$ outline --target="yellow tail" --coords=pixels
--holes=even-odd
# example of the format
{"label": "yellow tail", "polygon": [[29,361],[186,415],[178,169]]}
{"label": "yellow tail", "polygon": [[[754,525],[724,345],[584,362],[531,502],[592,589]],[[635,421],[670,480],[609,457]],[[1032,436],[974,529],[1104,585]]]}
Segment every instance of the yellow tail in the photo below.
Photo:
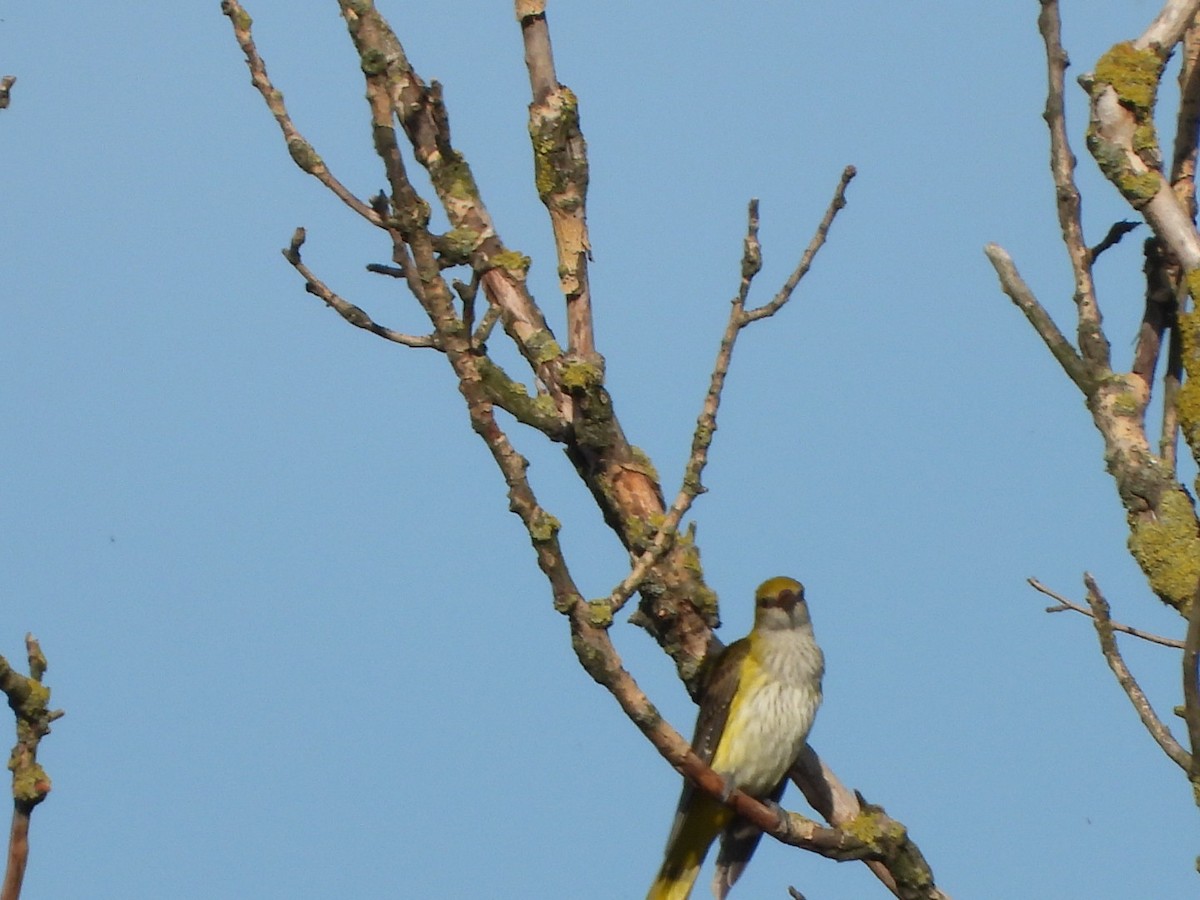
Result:
{"label": "yellow tail", "polygon": [[711,845],[732,818],[732,812],[712,797],[693,791],[686,809],[681,809],[668,844],[663,864],[647,895],[647,900],[688,900],[700,868]]}

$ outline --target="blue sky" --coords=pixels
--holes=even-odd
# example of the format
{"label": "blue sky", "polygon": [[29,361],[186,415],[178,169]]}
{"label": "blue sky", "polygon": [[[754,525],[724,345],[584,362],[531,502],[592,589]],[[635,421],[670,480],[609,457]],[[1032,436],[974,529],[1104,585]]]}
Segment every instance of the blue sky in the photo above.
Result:
{"label": "blue sky", "polygon": [[[42,639],[62,720],[42,748],[55,791],[35,815],[28,898],[641,897],[659,862],[680,782],[579,667],[492,461],[470,430],[448,367],[434,352],[400,348],[349,327],[308,294],[279,254],[297,225],[307,226],[306,261],[337,290],[392,328],[420,331],[420,311],[394,284],[362,270],[389,254],[381,238],[291,164],[216,3],[4,5],[0,13],[0,68],[20,78],[0,119],[2,287],[1,653],[20,661],[25,630]],[[956,897],[1181,897],[1195,895],[1195,815],[1184,780],[1142,730],[1081,617],[1045,616],[1029,575],[1078,598],[1082,571],[1093,571],[1121,619],[1177,636],[1181,621],[1157,608],[1124,548],[1124,519],[1080,397],[997,286],[981,246],[1001,242],[1063,325],[1071,312],[1069,272],[1057,236],[1041,115],[1044,77],[1035,3],[880,2],[642,3],[550,4],[559,77],[578,93],[591,156],[590,220],[598,339],[624,429],[676,487],[737,275],[746,200],[762,198],[762,303],[789,272],[848,162],[860,170],[828,245],[789,308],[740,342],[696,519],[708,580],[722,597],[727,640],[749,627],[749,594],[764,577],[787,573],[804,579],[829,674],[812,744],[846,781],[908,825],[945,889]],[[521,43],[509,3],[460,0],[455,5],[382,3],[422,75],[443,81],[454,130],[507,244],[534,257],[531,286],[560,327],[550,229],[532,188]],[[371,147],[357,64],[333,3],[248,0],[260,47],[298,125],[345,183],[365,197],[385,184]],[[606,593],[627,564],[559,452],[515,431],[542,502],[561,519],[575,577],[590,595]],[[734,896],[779,897],[791,883],[816,900],[885,896],[864,869],[764,845]],[[1155,4],[1065,2],[1065,38],[1078,76],[1111,44],[1140,33]],[[1140,308],[1140,233],[1099,261],[1100,294],[1116,358],[1127,361]],[[642,632],[621,622],[613,633],[628,666],[679,730],[690,733],[693,711],[666,658]],[[1085,156],[1081,91],[1070,94],[1090,239],[1130,213]],[[1127,658],[1165,716],[1180,699],[1175,653],[1125,642]]]}

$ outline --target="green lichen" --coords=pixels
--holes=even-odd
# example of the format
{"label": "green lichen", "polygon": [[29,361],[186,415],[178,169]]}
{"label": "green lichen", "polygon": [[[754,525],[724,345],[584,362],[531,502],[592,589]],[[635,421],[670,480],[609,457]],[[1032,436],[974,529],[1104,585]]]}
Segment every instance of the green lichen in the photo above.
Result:
{"label": "green lichen", "polygon": [[1137,208],[1152,199],[1158,192],[1162,183],[1161,176],[1156,172],[1137,173],[1130,170],[1124,172],[1116,180],[1116,185],[1125,197]]}
{"label": "green lichen", "polygon": [[591,625],[600,628],[609,628],[613,622],[613,612],[612,605],[607,598],[603,599],[588,601],[588,620]]}
{"label": "green lichen", "polygon": [[376,76],[382,74],[387,70],[388,64],[387,56],[382,51],[372,48],[364,51],[360,57],[360,67],[364,74],[368,76]]}
{"label": "green lichen", "polygon": [[530,118],[529,129],[533,152],[535,172],[535,185],[541,199],[546,202],[555,197],[560,208],[570,212],[579,207],[582,199],[570,189],[575,185],[586,186],[588,178],[586,155],[572,150],[572,144],[582,143],[577,98],[569,88],[560,86],[549,102],[535,109]]}
{"label": "green lichen", "polygon": [[[1200,315],[1194,309],[1178,315],[1177,321],[1181,344],[1183,365],[1186,376],[1176,396],[1176,409],[1183,434],[1194,455],[1200,457]],[[1193,293],[1193,305],[1200,285],[1196,283],[1197,274],[1200,270],[1192,270],[1188,275],[1189,288]]]}
{"label": "green lichen", "polygon": [[1151,113],[1155,104],[1157,89],[1164,63],[1163,57],[1154,49],[1139,50],[1130,42],[1123,42],[1115,45],[1098,60],[1094,73],[1094,85],[1111,85],[1122,104],[1140,113]]}
{"label": "green lichen", "polygon": [[548,330],[540,330],[534,332],[527,338],[525,343],[533,362],[537,365],[545,365],[562,356],[562,350]]}
{"label": "green lichen", "polygon": [[300,138],[294,138],[287,143],[289,153],[297,165],[304,171],[311,174],[323,166],[323,161],[313,148],[307,141]]}
{"label": "green lichen", "polygon": [[1112,400],[1111,407],[1112,413],[1119,416],[1132,417],[1140,415],[1141,411],[1141,405],[1137,397],[1131,393],[1126,392],[1119,394]]}
{"label": "green lichen", "polygon": [[556,428],[560,423],[554,401],[548,395],[542,394],[532,397],[524,385],[510,377],[486,356],[480,356],[477,361],[480,377],[494,403],[510,413],[520,421],[541,428]]}
{"label": "green lichen", "polygon": [[235,27],[243,31],[249,31],[253,23],[252,17],[243,9],[238,9],[237,11],[228,13]]}
{"label": "green lichen", "polygon": [[719,621],[719,604],[717,594],[707,587],[699,587],[689,599],[693,605],[706,621],[714,622]]}
{"label": "green lichen", "polygon": [[1188,270],[1185,275],[1190,294],[1194,302],[1200,302],[1200,268]]}
{"label": "green lichen", "polygon": [[539,511],[529,524],[528,529],[530,536],[535,542],[542,543],[554,540],[561,528],[561,523],[556,517],[544,511]]}
{"label": "green lichen", "polygon": [[655,466],[647,453],[639,447],[635,446],[631,446],[631,452],[634,462],[642,472],[655,481],[659,481],[659,476]]}
{"label": "green lichen", "polygon": [[531,258],[516,251],[506,250],[491,256],[489,262],[494,266],[503,269],[511,273],[519,274],[523,277],[528,271],[531,265]]}
{"label": "green lichen", "polygon": [[43,799],[49,792],[51,788],[51,782],[42,765],[34,764],[15,768],[10,764],[13,771],[12,790],[14,800],[25,804],[35,804]]}
{"label": "green lichen", "polygon": [[698,577],[702,576],[703,572],[699,550],[690,534],[680,534],[677,538],[677,546],[680,556],[680,565],[685,569]]}
{"label": "green lichen", "polygon": [[463,227],[457,227],[440,236],[436,242],[436,246],[444,262],[453,265],[461,265],[467,262],[480,240],[479,233],[471,229]]}
{"label": "green lichen", "polygon": [[1152,517],[1140,517],[1132,523],[1128,546],[1133,556],[1146,575],[1152,589],[1165,602],[1178,609],[1183,609],[1193,598],[1200,580],[1200,530],[1191,498],[1179,486],[1167,490],[1161,497]]}
{"label": "green lichen", "polygon": [[440,194],[449,196],[459,200],[479,202],[479,191],[469,165],[459,153],[450,150],[444,157],[434,174],[437,189]]}
{"label": "green lichen", "polygon": [[603,374],[600,368],[593,364],[579,360],[574,360],[564,365],[561,371],[560,378],[562,386],[570,393],[580,393],[589,391],[603,383]]}
{"label": "green lichen", "polygon": [[1114,45],[1098,62],[1093,76],[1084,83],[1094,101],[1110,88],[1115,92],[1118,102],[1133,114],[1134,126],[1131,147],[1151,171],[1141,172],[1130,165],[1125,148],[1111,143],[1095,132],[1095,122],[1089,129],[1087,137],[1088,146],[1102,171],[1135,207],[1139,208],[1158,192],[1163,182],[1157,170],[1161,164],[1161,156],[1153,119],[1156,94],[1166,58],[1157,48],[1139,50],[1131,42]]}

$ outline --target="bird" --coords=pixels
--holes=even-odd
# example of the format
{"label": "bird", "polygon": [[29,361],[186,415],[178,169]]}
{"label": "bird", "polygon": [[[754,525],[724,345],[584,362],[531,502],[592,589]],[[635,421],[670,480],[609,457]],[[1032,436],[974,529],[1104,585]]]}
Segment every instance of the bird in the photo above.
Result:
{"label": "bird", "polygon": [[[793,578],[780,576],[763,581],[755,593],[755,620],[750,633],[721,651],[705,678],[700,693],[700,706],[692,746],[697,755],[726,780],[726,797],[736,789],[761,800],[778,803],[786,784],[786,775],[804,746],[822,698],[823,654],[815,640],[803,585]],[[690,895],[705,857],[718,835],[722,839],[712,889],[715,897],[722,900],[743,871],[761,838],[761,831],[735,815],[729,807],[685,780],[661,867],[646,900],[686,900]]]}

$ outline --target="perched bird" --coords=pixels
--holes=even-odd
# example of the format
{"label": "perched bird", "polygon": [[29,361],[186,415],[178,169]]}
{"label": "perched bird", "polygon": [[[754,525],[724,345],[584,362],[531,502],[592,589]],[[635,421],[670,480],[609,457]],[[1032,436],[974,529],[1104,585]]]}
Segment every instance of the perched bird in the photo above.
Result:
{"label": "perched bird", "polygon": [[[755,593],[755,623],[747,636],[726,647],[710,670],[701,691],[700,708],[692,746],[697,755],[726,780],[727,795],[736,789],[761,799],[778,802],[786,783],[786,774],[804,746],[822,696],[823,655],[815,641],[802,583],[789,577],[775,577],[763,583]],[[722,838],[712,893],[723,899],[746,866],[761,837],[761,831],[735,816],[729,807],[685,781],[662,866],[646,900],[687,900],[706,854],[719,834]]]}

